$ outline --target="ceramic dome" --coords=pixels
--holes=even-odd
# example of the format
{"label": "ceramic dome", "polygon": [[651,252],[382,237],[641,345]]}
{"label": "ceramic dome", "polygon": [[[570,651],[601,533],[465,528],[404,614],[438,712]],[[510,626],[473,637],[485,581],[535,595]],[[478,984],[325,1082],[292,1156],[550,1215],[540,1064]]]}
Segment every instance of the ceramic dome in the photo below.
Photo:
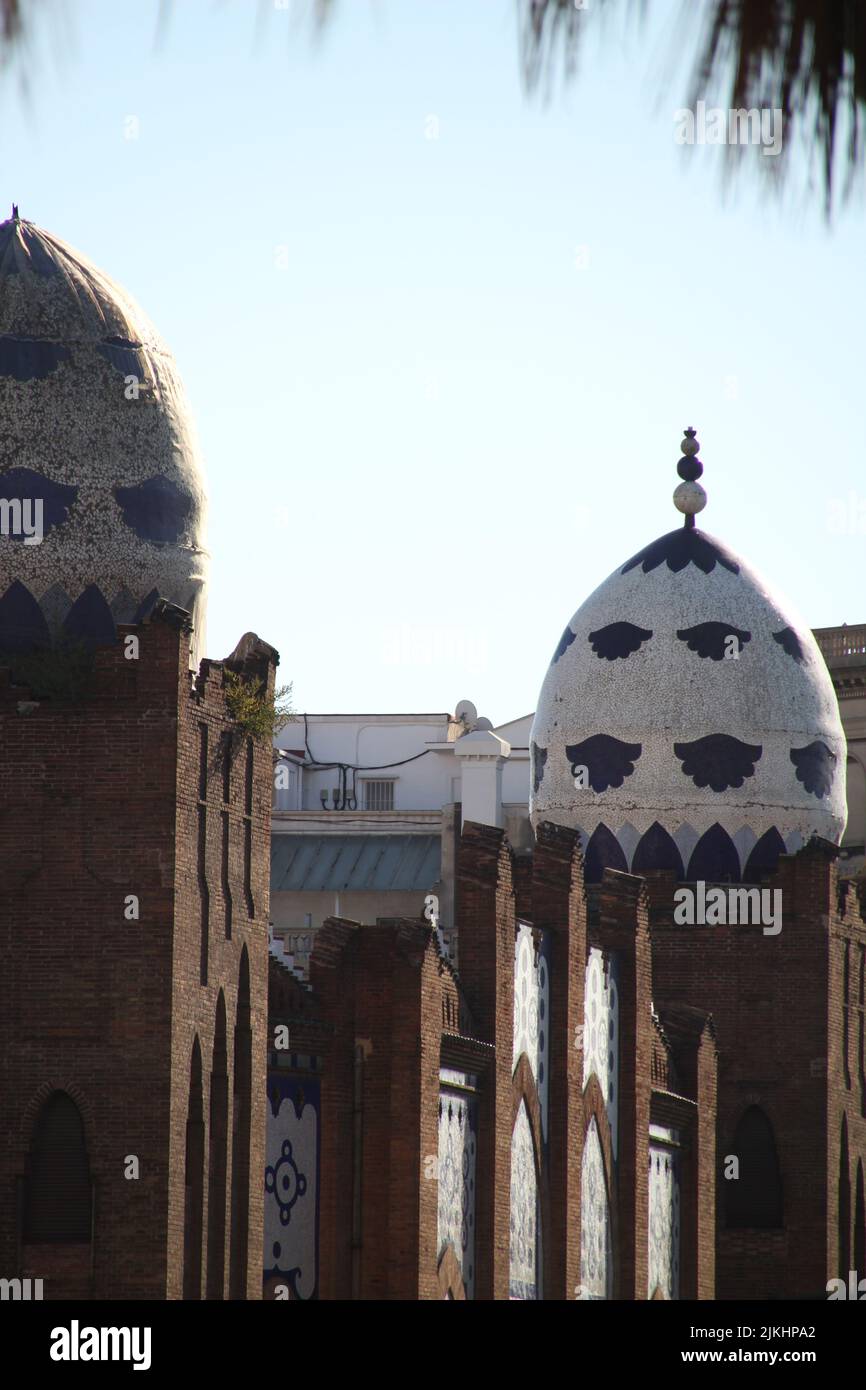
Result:
{"label": "ceramic dome", "polygon": [[751,880],[774,865],[780,853],[796,851],[814,834],[838,844],[844,831],[846,746],[831,678],[810,629],[745,562],[693,523],[706,498],[696,480],[702,471],[693,430],[686,433],[675,504],[686,513],[686,525],[659,538],[616,570],[578,609],[559,641],[542,688],[531,733],[531,820],[558,822],[580,830],[590,880],[599,878],[605,866],[636,872],[669,867],[681,878],[723,881]]}
{"label": "ceramic dome", "polygon": [[[69,637],[94,645],[114,640],[116,623],[139,621],[160,596],[188,610],[194,619],[193,661],[203,654],[208,556],[205,547],[206,497],[204,478],[187,403],[174,361],[145,315],[123,290],[69,246],[16,215],[0,226],[0,497],[6,504],[4,533],[0,535],[0,651],[17,652]],[[30,539],[14,526],[14,506],[31,519]],[[41,503],[42,540],[34,540],[35,502]]]}

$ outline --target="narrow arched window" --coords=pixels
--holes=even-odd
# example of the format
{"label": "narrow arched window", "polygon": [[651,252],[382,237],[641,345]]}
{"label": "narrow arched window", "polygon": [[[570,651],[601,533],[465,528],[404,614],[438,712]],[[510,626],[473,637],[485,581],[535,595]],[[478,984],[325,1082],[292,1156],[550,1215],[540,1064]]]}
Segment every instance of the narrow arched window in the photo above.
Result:
{"label": "narrow arched window", "polygon": [[752,1106],[743,1115],[738,1124],[731,1153],[738,1158],[738,1174],[723,1179],[726,1204],[726,1223],[728,1228],[768,1229],[781,1227],[783,1223],[783,1205],[781,1177],[772,1126],[760,1107]]}
{"label": "narrow arched window", "polygon": [[36,1121],[29,1160],[24,1217],[24,1240],[28,1243],[89,1242],[92,1234],[92,1189],[83,1123],[78,1108],[67,1092],[55,1091],[45,1102]]}

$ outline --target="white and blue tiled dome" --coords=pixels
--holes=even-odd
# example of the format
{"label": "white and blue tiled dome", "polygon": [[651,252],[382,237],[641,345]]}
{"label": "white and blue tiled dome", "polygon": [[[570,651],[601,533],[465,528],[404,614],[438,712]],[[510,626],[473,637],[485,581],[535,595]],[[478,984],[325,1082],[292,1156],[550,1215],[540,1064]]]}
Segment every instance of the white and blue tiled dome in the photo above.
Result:
{"label": "white and blue tiled dome", "polygon": [[[160,597],[190,611],[193,621],[193,661],[203,653],[208,555],[205,548],[206,497],[204,479],[186,400],[174,361],[144,314],[120,287],[64,243],[19,217],[15,208],[11,219],[0,225],[0,493],[7,521],[0,536],[0,653],[16,653],[68,639],[94,646],[113,640],[116,624],[139,621]],[[33,523],[35,502],[42,507],[42,540],[30,542],[13,523],[18,503]]]}
{"label": "white and blue tiled dome", "polygon": [[810,630],[750,567],[694,524],[694,516],[705,504],[697,442],[691,429],[684,440],[675,503],[686,515],[685,526],[659,538],[614,572],[578,609],[559,641],[541,691],[531,735],[531,821],[554,821],[580,830],[590,882],[599,879],[605,866],[637,872],[672,868],[681,880],[750,881],[774,865],[780,853],[796,851],[814,834],[838,844],[846,825],[845,741],[831,678]]}

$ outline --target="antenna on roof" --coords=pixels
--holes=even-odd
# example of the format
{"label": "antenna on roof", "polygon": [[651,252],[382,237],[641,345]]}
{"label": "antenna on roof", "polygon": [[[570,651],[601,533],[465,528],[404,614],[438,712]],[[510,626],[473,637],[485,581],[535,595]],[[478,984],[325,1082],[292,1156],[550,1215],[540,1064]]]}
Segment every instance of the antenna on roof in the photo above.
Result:
{"label": "antenna on roof", "polygon": [[469,699],[464,699],[459,702],[455,711],[455,718],[461,721],[469,727],[473,726],[478,717],[477,710],[474,704]]}

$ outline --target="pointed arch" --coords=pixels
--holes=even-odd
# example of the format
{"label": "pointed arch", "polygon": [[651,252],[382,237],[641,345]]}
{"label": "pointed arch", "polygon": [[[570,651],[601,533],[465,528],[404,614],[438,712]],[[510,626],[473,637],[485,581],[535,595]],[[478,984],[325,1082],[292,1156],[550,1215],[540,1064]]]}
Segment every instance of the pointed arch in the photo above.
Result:
{"label": "pointed arch", "polygon": [[459,1262],[453,1246],[449,1243],[445,1246],[438,1265],[437,1276],[440,1293],[442,1300],[461,1301],[466,1301],[466,1291]]}
{"label": "pointed arch", "polygon": [[851,1192],[847,1117],[843,1112],[840,1141],[838,1184],[838,1268],[837,1273],[840,1278],[847,1279],[847,1273],[850,1269],[851,1243]]}
{"label": "pointed arch", "polygon": [[726,1224],[729,1229],[777,1229],[783,1227],[783,1191],[773,1127],[765,1112],[758,1105],[751,1105],[740,1117],[729,1152],[738,1158],[739,1177],[723,1182],[725,1197]]}
{"label": "pointed arch", "polygon": [[235,1029],[234,1033],[232,1175],[230,1285],[229,1296],[233,1299],[245,1299],[248,1270],[252,1077],[252,1044],[249,958],[246,943],[241,952]]}
{"label": "pointed arch", "polygon": [[740,878],[740,864],[738,852],[730,836],[717,821],[700,838],[691,856],[687,873],[688,880],[693,881],[703,880],[713,882],[738,882]]}
{"label": "pointed arch", "polygon": [[632,867],[632,873],[639,874],[655,870],[672,870],[678,880],[683,880],[685,873],[681,855],[671,835],[656,820],[642,836],[635,851]]}
{"label": "pointed arch", "polygon": [[205,1135],[203,1108],[203,1079],[202,1056],[199,1038],[196,1033],[191,1051],[189,1089],[186,1135],[186,1151],[183,1291],[184,1300],[201,1299]]}
{"label": "pointed arch", "polygon": [[210,1086],[208,1190],[207,1286],[206,1295],[209,1300],[219,1300],[225,1298],[225,1268],[227,1180],[228,1110],[227,1027],[225,996],[222,987],[217,995]]}
{"label": "pointed arch", "polygon": [[585,878],[587,883],[600,882],[605,868],[628,872],[628,865],[622,848],[614,835],[604,823],[598,823],[587,844],[585,860]]}
{"label": "pointed arch", "polygon": [[44,1100],[34,1122],[25,1191],[24,1238],[25,1243],[88,1243],[92,1241],[93,1205],[93,1190],[83,1118],[75,1101],[67,1091],[55,1089]]}
{"label": "pointed arch", "polygon": [[543,1217],[541,1207],[541,1167],[529,1110],[524,1096],[517,1101],[515,1120],[511,1137],[510,1185],[509,1295],[511,1299],[534,1301],[543,1298]]}
{"label": "pointed arch", "polygon": [[[521,1242],[531,1235],[532,1219],[530,1215],[528,1228],[521,1219],[527,1216],[525,1205],[526,1193],[520,1194],[517,1190],[521,1185],[535,1188],[535,1292],[523,1291],[514,1297],[543,1299],[544,1279],[544,1256],[550,1216],[548,1175],[545,1161],[541,1106],[536,1082],[528,1055],[524,1052],[519,1057],[512,1077],[511,1206],[511,1280],[521,1283],[521,1276],[516,1273]],[[515,1200],[525,1202],[515,1221]],[[522,1282],[526,1284],[526,1272],[524,1268]]]}
{"label": "pointed arch", "polygon": [[616,1297],[618,1236],[616,1205],[614,1199],[614,1164],[612,1136],[606,1102],[598,1076],[593,1071],[586,1084],[583,1094],[583,1143],[581,1165],[581,1213],[580,1286],[584,1299],[611,1299]]}
{"label": "pointed arch", "polygon": [[771,827],[758,839],[749,856],[743,876],[745,882],[751,882],[772,871],[776,868],[779,857],[787,852],[781,835],[775,827]]}
{"label": "pointed arch", "polygon": [[63,622],[63,632],[66,638],[78,641],[90,649],[113,643],[116,638],[116,629],[110,608],[98,585],[91,583],[74,602]]}
{"label": "pointed arch", "polygon": [[50,633],[40,605],[31,593],[21,582],[16,580],[9,587],[0,599],[0,650],[6,653],[28,652],[35,648],[47,648],[50,644]]}

